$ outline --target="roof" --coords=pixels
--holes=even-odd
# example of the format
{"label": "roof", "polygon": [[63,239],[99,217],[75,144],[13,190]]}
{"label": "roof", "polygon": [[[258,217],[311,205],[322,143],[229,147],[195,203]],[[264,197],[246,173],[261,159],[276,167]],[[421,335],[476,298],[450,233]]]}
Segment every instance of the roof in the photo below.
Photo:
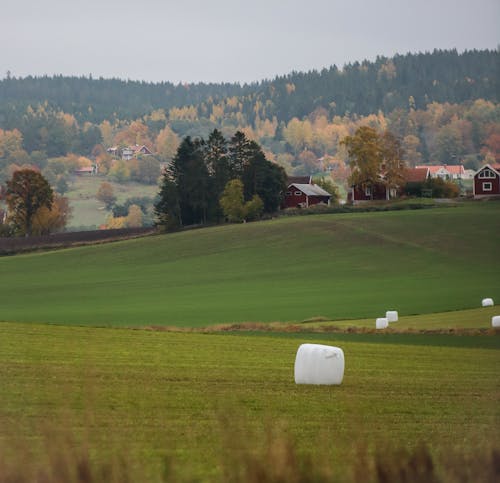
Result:
{"label": "roof", "polygon": [[500,164],[486,164],[481,167],[475,172],[474,176],[484,169],[487,168],[491,169],[500,175]]}
{"label": "roof", "polygon": [[288,179],[288,186],[292,184],[298,183],[301,184],[312,184],[312,176],[289,176]]}
{"label": "roof", "polygon": [[446,170],[449,174],[456,174],[454,175],[462,174],[464,173],[464,169],[463,165],[427,165],[429,166],[423,165],[419,165],[415,167],[418,168],[428,168],[430,173],[432,174],[436,174],[438,172],[442,170]]}
{"label": "roof", "polygon": [[129,149],[134,152],[138,152],[144,149],[148,152],[150,153],[151,151],[146,147],[148,146],[142,145],[137,145],[137,144],[133,146],[128,146],[127,150],[128,149]]}
{"label": "roof", "polygon": [[414,168],[405,168],[404,173],[404,178],[407,183],[413,183],[424,182],[428,177],[430,172],[429,167],[418,167]]}
{"label": "roof", "polygon": [[331,197],[331,194],[326,191],[317,185],[313,184],[293,183],[288,186],[292,186],[301,191],[306,195],[309,196],[326,196]]}
{"label": "roof", "polygon": [[92,167],[83,167],[75,169],[75,172],[91,172],[95,169]]}

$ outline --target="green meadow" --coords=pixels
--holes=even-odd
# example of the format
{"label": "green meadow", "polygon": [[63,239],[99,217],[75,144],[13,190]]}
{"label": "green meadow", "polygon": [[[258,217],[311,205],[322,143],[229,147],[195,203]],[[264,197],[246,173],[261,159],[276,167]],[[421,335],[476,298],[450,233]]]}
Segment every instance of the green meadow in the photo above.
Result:
{"label": "green meadow", "polygon": [[[201,229],[93,246],[0,257],[0,483],[42,481],[61,482],[263,482],[482,482],[499,480],[500,382],[500,337],[491,327],[491,316],[500,314],[498,306],[481,308],[482,298],[500,299],[500,203],[463,203],[455,207],[376,213],[314,215]],[[345,374],[341,386],[307,386],[294,384],[294,359],[299,345],[308,342],[339,346],[345,351]],[[399,310],[400,320],[385,330],[374,332],[374,320],[390,309]],[[246,330],[230,330],[232,324]]]}
{"label": "green meadow", "polygon": [[500,203],[465,203],[457,207],[376,213],[336,214],[293,217],[248,224],[220,226],[102,245],[0,258],[0,320],[10,321],[102,326],[162,326],[199,327],[217,324],[252,322],[298,322],[317,317],[329,320],[373,319],[394,308],[405,316],[478,308],[484,296],[500,300],[500,260],[497,253],[500,242]]}

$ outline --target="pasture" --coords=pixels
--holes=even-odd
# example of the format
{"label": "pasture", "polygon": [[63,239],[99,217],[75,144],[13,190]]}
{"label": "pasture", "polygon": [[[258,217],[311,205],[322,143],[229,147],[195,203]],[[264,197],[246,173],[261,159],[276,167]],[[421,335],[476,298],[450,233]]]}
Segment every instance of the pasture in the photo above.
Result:
{"label": "pasture", "polygon": [[500,260],[497,253],[500,242],[500,203],[467,203],[453,208],[376,213],[336,214],[285,218],[263,222],[213,227],[102,245],[0,258],[0,286],[1,320],[10,321],[102,326],[158,326],[201,327],[210,325],[249,322],[298,322],[317,317],[328,320],[369,319],[381,316],[387,309],[396,309],[403,316],[477,308],[483,296],[500,300]]}
{"label": "pasture", "polygon": [[[399,482],[405,474],[408,481],[484,482],[499,479],[500,381],[500,337],[489,327],[500,300],[500,203],[467,203],[456,207],[398,212],[315,215],[209,228],[100,245],[0,257],[0,482],[14,481],[89,482],[160,481],[255,482],[300,481]],[[341,386],[299,386],[294,384],[293,367],[297,346],[306,342],[334,345],[343,348],[347,362]],[[374,320],[390,309],[399,310],[400,320],[381,332],[374,333]],[[275,331],[230,331],[231,323],[249,329],[261,326]],[[493,297],[496,307],[479,307],[483,297]]]}
{"label": "pasture", "polygon": [[96,198],[99,187],[102,182],[107,182],[111,184],[118,203],[124,203],[127,198],[136,197],[148,197],[155,198],[159,188],[155,185],[147,185],[133,182],[121,184],[112,181],[104,177],[98,176],[73,176],[70,183],[70,188],[67,194],[72,210],[72,216],[68,224],[68,229],[84,227],[96,227],[105,223],[107,218],[111,213],[105,209],[105,205]]}
{"label": "pasture", "polygon": [[[399,335],[399,340],[380,334],[306,334],[188,333],[10,323],[0,324],[0,482],[13,475],[24,478],[16,481],[34,481],[34,475],[45,475],[47,481],[263,481],[344,481],[379,481],[376,467],[397,476],[415,454],[427,481],[487,481],[493,476],[492,451],[498,449],[499,411],[499,338],[488,336]],[[346,357],[346,370],[342,386],[296,386],[293,380],[293,363],[298,344],[307,342],[342,346]],[[426,466],[427,458],[432,458],[431,469]]]}

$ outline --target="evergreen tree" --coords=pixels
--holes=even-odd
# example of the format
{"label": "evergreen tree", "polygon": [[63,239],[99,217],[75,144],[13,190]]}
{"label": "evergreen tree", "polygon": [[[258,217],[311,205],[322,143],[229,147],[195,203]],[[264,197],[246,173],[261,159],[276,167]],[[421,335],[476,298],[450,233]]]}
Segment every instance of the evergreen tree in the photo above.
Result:
{"label": "evergreen tree", "polygon": [[209,194],[210,183],[208,170],[203,159],[202,143],[199,139],[194,141],[188,136],[183,140],[169,169],[170,178],[175,184],[178,192],[180,211],[180,218],[183,225],[188,225],[202,223],[206,223],[208,214],[210,192]]}

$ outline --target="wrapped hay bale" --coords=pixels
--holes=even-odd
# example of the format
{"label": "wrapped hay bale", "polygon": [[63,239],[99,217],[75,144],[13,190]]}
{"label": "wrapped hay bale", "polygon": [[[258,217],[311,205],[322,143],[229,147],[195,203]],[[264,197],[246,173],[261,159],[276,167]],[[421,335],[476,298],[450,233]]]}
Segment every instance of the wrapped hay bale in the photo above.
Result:
{"label": "wrapped hay bale", "polygon": [[386,318],[387,318],[389,323],[398,321],[398,312],[396,311],[391,310],[386,312]]}
{"label": "wrapped hay bale", "polygon": [[496,328],[500,328],[500,316],[493,316],[492,319],[492,327]]}
{"label": "wrapped hay bale", "polygon": [[344,354],[341,348],[331,346],[316,344],[301,344],[297,351],[294,368],[295,384],[302,384],[331,385],[340,385],[342,381],[344,372]]}
{"label": "wrapped hay bale", "polygon": [[388,327],[388,318],[386,317],[382,317],[384,318],[377,318],[376,321],[376,329],[384,329]]}
{"label": "wrapped hay bale", "polygon": [[483,307],[492,306],[494,305],[493,299],[491,298],[486,298],[482,300],[482,305]]}

